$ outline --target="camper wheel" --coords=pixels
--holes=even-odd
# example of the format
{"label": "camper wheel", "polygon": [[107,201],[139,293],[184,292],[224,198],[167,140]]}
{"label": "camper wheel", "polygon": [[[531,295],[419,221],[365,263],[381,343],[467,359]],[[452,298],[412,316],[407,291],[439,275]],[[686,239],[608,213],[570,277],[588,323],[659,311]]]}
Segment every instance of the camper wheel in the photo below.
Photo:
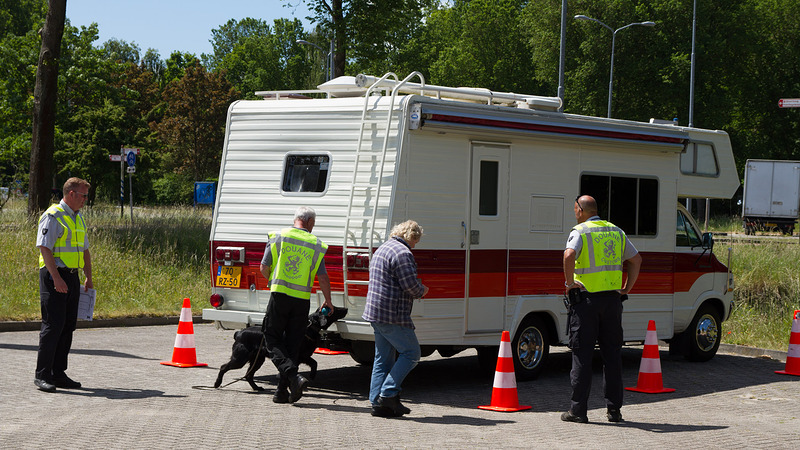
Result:
{"label": "camper wheel", "polygon": [[706,303],[700,307],[686,332],[686,337],[685,358],[690,361],[702,362],[710,360],[717,353],[721,340],[721,315],[717,308],[710,304]]}
{"label": "camper wheel", "polygon": [[374,341],[359,341],[353,340],[351,343],[349,355],[357,363],[361,365],[370,365],[374,362],[375,348]]}
{"label": "camper wheel", "polygon": [[538,316],[531,315],[524,320],[519,327],[511,343],[515,372],[517,380],[524,381],[536,379],[543,369],[549,354],[549,342],[550,336],[545,324]]}

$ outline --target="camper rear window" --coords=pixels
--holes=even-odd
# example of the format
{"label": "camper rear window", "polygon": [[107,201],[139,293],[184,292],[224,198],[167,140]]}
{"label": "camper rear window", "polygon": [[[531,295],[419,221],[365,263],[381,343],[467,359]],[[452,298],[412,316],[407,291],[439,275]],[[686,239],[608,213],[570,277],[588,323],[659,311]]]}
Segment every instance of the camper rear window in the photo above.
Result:
{"label": "camper rear window", "polygon": [[580,191],[581,195],[592,195],[598,203],[598,215],[620,227],[627,235],[652,236],[657,234],[658,204],[658,183],[657,179],[598,175],[582,175]]}
{"label": "camper rear window", "polygon": [[326,154],[287,154],[285,161],[282,180],[281,189],[284,193],[322,193],[326,191],[330,164],[330,156]]}

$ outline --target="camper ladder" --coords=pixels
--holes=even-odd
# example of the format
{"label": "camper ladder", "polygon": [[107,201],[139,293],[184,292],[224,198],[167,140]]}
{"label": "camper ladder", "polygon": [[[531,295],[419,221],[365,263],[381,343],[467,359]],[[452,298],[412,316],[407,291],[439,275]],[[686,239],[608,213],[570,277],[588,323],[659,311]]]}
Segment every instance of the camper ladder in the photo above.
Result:
{"label": "camper ladder", "polygon": [[[375,238],[381,239],[374,229],[378,213],[386,156],[391,133],[393,111],[397,95],[403,85],[415,76],[419,77],[422,86],[426,85],[423,76],[418,72],[413,72],[399,82],[396,74],[389,72],[368,88],[366,92],[354,162],[353,174],[345,222],[344,235],[342,247],[344,296],[347,303],[353,304],[349,298],[349,287],[356,285],[367,285],[369,281],[350,279],[348,271],[348,256],[352,256],[357,265],[364,254],[367,258],[367,267],[376,243]],[[382,146],[379,153],[372,150],[372,140],[365,146],[364,133],[372,129],[366,125],[379,125],[380,119],[370,119],[370,113],[376,114],[378,108],[370,109],[370,101],[376,101],[372,96],[373,92],[382,89],[379,85],[390,77],[394,78],[395,85],[391,91],[391,97],[386,119]],[[370,174],[369,179],[365,182],[358,179],[359,173]],[[359,238],[353,230],[357,228],[361,228],[363,244],[359,242]],[[363,203],[355,205],[357,194],[363,194]],[[387,214],[387,229],[389,219]],[[352,245],[347,244],[352,240]],[[358,210],[354,212],[356,205]]]}

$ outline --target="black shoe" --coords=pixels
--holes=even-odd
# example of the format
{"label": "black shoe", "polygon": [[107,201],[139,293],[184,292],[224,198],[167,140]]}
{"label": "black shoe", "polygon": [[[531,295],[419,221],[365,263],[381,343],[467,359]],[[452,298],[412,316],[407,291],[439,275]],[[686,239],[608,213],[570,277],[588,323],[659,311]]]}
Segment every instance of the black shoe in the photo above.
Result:
{"label": "black shoe", "polygon": [[43,391],[46,392],[54,392],[56,391],[56,387],[54,384],[50,383],[45,380],[37,378],[35,378],[34,383],[37,387],[38,389]]}
{"label": "black shoe", "polygon": [[64,375],[63,377],[57,377],[53,379],[53,383],[56,387],[68,389],[77,389],[81,387],[81,383],[73,380],[68,377],[69,376]]}
{"label": "black shoe", "polygon": [[290,398],[289,391],[285,388],[277,390],[273,396],[273,402],[276,403],[283,404],[288,403],[290,402]]}
{"label": "black shoe", "polygon": [[619,409],[613,408],[608,408],[607,411],[607,417],[609,422],[615,422],[613,423],[625,421],[622,417],[621,412]]}
{"label": "black shoe", "polygon": [[561,420],[567,422],[584,423],[588,423],[588,418],[575,415],[570,411],[568,410],[569,411],[563,413],[561,416]]}
{"label": "black shoe", "polygon": [[373,405],[371,409],[371,415],[377,417],[382,417],[386,418],[391,417],[396,417],[393,411],[387,407],[379,405]]}
{"label": "black shoe", "polygon": [[394,417],[399,417],[403,415],[411,412],[409,408],[404,407],[400,402],[398,396],[386,397],[380,396],[378,400],[378,405],[382,407],[387,408],[392,412]]}
{"label": "black shoe", "polygon": [[290,392],[290,402],[293,403],[300,399],[303,395],[303,391],[306,387],[309,381],[303,376],[298,374],[291,380],[289,388]]}

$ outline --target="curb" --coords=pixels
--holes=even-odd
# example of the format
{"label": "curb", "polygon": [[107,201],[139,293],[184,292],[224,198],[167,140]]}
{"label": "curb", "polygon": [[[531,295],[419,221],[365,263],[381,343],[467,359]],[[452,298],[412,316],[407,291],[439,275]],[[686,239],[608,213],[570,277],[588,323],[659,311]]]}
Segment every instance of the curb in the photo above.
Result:
{"label": "curb", "polygon": [[720,344],[719,351],[727,353],[749,357],[776,360],[782,362],[786,362],[787,354],[789,352],[784,352],[773,350],[763,349],[734,344]]}
{"label": "curb", "polygon": [[[180,316],[162,316],[160,317],[132,317],[108,319],[100,319],[88,321],[79,320],[76,327],[79,329],[90,328],[120,327],[143,326],[172,325],[178,325]],[[41,329],[41,321],[0,321],[0,332],[29,331],[36,331]],[[211,323],[211,321],[203,320],[201,315],[192,317],[193,323],[197,324],[202,323]]]}

